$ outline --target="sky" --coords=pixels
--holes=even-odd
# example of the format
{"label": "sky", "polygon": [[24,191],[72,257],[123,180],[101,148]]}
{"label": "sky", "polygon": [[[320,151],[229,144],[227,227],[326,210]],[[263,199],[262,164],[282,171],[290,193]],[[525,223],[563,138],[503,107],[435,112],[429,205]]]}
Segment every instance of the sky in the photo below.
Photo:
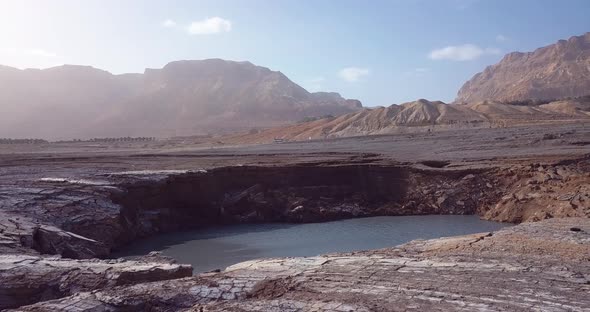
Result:
{"label": "sky", "polygon": [[89,65],[115,73],[141,73],[146,68],[161,68],[168,62],[177,60],[217,58],[249,62],[282,72],[295,82],[310,91],[336,91],[347,97],[361,100],[364,106],[388,106],[422,98],[451,102],[462,84],[487,66],[498,62],[504,54],[514,51],[526,52],[551,43],[590,31],[590,1],[586,0],[380,0],[364,1],[334,0],[217,0],[208,1],[92,0],[77,1],[55,0],[0,0],[0,64],[21,68],[44,68],[65,64]]}

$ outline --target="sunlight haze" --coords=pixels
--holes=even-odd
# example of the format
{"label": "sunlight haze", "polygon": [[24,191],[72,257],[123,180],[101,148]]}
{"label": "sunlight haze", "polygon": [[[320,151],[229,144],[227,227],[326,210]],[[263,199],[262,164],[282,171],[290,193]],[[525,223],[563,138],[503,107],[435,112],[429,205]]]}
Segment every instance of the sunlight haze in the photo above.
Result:
{"label": "sunlight haze", "polygon": [[[63,1],[2,0],[0,4],[0,64],[21,68],[43,68],[64,64],[89,65],[115,73],[141,73],[146,68],[160,68],[170,61],[215,58],[249,61],[284,73],[295,82],[311,91],[336,91],[349,98],[359,98],[365,106],[387,105],[423,98],[452,101],[462,83],[486,66],[497,62],[506,53],[513,51],[528,51],[590,29],[590,2],[584,0],[550,1],[453,0],[433,1],[419,0],[373,1],[369,4],[361,1],[250,1]],[[356,68],[358,74],[341,75],[350,68]]]}

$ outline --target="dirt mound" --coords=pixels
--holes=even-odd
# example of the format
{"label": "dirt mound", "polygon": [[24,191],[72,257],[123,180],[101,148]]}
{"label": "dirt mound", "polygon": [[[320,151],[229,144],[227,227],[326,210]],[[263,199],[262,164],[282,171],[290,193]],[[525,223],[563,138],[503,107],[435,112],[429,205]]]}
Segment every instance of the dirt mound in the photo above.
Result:
{"label": "dirt mound", "polygon": [[541,105],[540,108],[556,113],[572,116],[585,117],[590,115],[590,102],[586,102],[577,100],[565,100],[561,101],[557,101],[546,104]]}

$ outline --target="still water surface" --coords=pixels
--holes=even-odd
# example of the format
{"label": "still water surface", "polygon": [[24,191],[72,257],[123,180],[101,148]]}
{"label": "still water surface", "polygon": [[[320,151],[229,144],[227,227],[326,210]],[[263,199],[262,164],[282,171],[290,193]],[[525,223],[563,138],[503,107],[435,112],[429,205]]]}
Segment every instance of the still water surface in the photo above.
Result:
{"label": "still water surface", "polygon": [[257,258],[299,256],[312,256],[334,252],[342,252],[392,247],[416,239],[425,239],[482,232],[496,230],[506,226],[505,224],[480,220],[477,216],[436,216],[406,216],[361,218],[322,223],[304,224],[252,224],[216,227],[192,231],[165,234],[139,241],[118,256],[141,255],[153,251],[162,251],[164,255],[170,256],[182,263],[192,263],[195,273],[224,268],[236,263]]}

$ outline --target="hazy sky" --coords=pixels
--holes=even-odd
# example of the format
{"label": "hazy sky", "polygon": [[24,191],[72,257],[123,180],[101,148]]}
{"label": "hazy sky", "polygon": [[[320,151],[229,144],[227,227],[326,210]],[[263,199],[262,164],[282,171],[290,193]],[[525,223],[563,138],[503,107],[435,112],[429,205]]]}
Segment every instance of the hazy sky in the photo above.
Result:
{"label": "hazy sky", "polygon": [[23,0],[0,0],[0,64],[22,68],[74,64],[91,65],[114,73],[141,72],[147,67],[158,68],[173,60],[216,58],[250,61],[258,65],[281,71],[294,81],[311,91],[336,91],[349,98],[358,98],[367,106],[386,105],[424,98],[435,100],[452,101],[462,83],[487,66],[496,62],[508,51],[526,51],[590,31],[590,0],[425,0],[373,1],[311,0],[160,1],[100,0],[95,1]]}

